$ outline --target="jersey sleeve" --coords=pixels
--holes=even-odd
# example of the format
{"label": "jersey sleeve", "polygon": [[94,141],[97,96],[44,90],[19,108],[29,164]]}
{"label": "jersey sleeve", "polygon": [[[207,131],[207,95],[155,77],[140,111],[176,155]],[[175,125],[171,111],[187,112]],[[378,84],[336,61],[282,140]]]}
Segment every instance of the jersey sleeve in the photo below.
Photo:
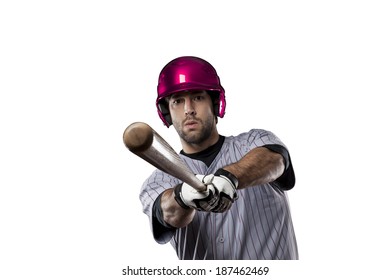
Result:
{"label": "jersey sleeve", "polygon": [[290,156],[288,150],[283,146],[276,144],[272,144],[274,145],[267,145],[263,146],[274,152],[278,153],[283,156],[285,167],[284,173],[271,184],[273,184],[279,188],[283,190],[289,190],[293,188],[295,184],[295,175]]}
{"label": "jersey sleeve", "polygon": [[283,190],[288,190],[292,189],[295,185],[295,174],[292,163],[291,159],[290,154],[286,146],[275,134],[271,132],[266,130],[257,129],[253,129],[248,132],[242,134],[238,136],[244,153],[247,153],[251,150],[257,147],[265,147],[269,149],[282,155],[284,160],[285,165],[285,169],[283,174],[276,180],[272,184],[279,188]]}
{"label": "jersey sleeve", "polygon": [[155,202],[159,203],[159,196],[166,190],[175,186],[181,182],[174,177],[167,174],[159,170],[155,170],[147,180],[143,184],[140,193],[139,198],[141,202],[144,213],[149,217],[150,225],[153,235],[154,239],[160,244],[164,244],[170,241],[174,233],[175,229],[169,228],[164,226],[159,222],[158,217],[156,212],[155,212],[158,207],[153,207]]}

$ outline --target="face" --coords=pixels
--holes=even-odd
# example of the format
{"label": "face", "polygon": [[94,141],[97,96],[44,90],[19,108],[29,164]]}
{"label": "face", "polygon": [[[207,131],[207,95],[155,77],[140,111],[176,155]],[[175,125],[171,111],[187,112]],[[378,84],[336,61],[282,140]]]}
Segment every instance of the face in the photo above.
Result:
{"label": "face", "polygon": [[212,101],[209,94],[205,91],[200,91],[182,92],[171,95],[169,102],[169,109],[173,124],[182,141],[190,145],[200,145],[209,141],[213,141],[212,137],[215,137],[216,127],[216,118],[213,112],[213,108]]}

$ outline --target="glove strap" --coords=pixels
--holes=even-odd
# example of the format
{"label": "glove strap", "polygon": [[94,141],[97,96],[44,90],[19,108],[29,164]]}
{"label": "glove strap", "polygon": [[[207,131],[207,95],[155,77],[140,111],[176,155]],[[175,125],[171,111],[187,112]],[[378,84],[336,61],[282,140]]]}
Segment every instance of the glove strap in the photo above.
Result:
{"label": "glove strap", "polygon": [[217,170],[214,175],[216,176],[220,176],[221,175],[227,178],[232,182],[236,189],[238,188],[238,178],[230,172],[224,169],[221,168]]}
{"label": "glove strap", "polygon": [[174,189],[174,193],[175,195],[174,197],[176,201],[182,208],[186,209],[190,209],[190,207],[186,205],[183,201],[181,197],[181,194],[182,184],[177,185]]}

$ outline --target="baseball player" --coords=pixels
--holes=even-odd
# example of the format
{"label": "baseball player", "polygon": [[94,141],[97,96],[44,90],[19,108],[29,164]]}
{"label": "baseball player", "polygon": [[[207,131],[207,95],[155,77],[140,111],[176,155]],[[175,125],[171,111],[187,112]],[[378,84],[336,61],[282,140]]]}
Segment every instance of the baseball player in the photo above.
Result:
{"label": "baseball player", "polygon": [[224,136],[219,134],[217,128],[218,119],[224,116],[226,103],[224,90],[216,71],[212,65],[201,58],[186,56],[174,59],[163,68],[159,76],[156,104],[160,118],[167,127],[173,125],[179,136],[182,146],[180,155],[188,166],[207,187],[205,191],[199,192],[187,184],[159,170],[155,170],[142,186],[140,196],[144,212],[149,218],[154,238],[159,244],[171,243],[175,250],[179,259],[236,260],[275,260],[298,259],[297,245],[286,192],[295,186],[295,176],[289,152],[279,138],[270,131],[255,129],[233,136]]}

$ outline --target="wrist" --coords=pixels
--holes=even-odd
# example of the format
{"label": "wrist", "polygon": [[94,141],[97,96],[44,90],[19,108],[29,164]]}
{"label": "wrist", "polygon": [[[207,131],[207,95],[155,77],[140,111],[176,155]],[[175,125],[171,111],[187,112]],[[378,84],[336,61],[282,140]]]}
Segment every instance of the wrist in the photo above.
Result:
{"label": "wrist", "polygon": [[235,188],[236,189],[238,189],[238,179],[235,175],[228,171],[222,168],[220,168],[213,174],[216,176],[221,176],[225,177],[231,181]]}
{"label": "wrist", "polygon": [[183,201],[181,193],[182,188],[182,184],[180,184],[175,187],[174,188],[174,198],[179,205],[180,206],[184,209],[190,209],[190,207]]}
{"label": "wrist", "polygon": [[163,214],[163,218],[164,222],[174,228],[180,228],[184,227],[189,224],[192,220],[195,214],[195,210],[191,208],[187,210],[180,207],[174,198],[174,188],[164,190],[161,200],[161,207]]}

